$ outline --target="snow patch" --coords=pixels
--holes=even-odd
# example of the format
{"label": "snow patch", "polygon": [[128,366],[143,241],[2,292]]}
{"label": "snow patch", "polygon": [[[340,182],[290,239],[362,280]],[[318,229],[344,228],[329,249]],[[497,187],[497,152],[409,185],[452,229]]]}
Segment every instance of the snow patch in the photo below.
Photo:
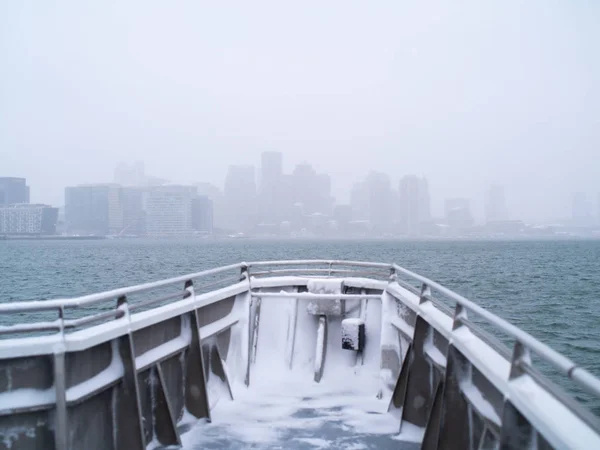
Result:
{"label": "snow patch", "polygon": [[412,442],[421,443],[423,439],[425,431],[425,427],[419,427],[415,425],[405,421],[403,421],[400,434],[396,435],[393,439],[405,442]]}
{"label": "snow patch", "polygon": [[437,365],[442,367],[446,367],[446,357],[433,343],[428,340],[424,346],[424,351],[431,360]]}
{"label": "snow patch", "polygon": [[307,289],[309,293],[322,294],[338,294],[342,292],[343,283],[343,279],[310,279],[307,284]]}
{"label": "snow patch", "polygon": [[118,341],[111,341],[111,353],[112,353],[110,365],[96,375],[85,381],[77,385],[67,388],[66,395],[67,402],[72,402],[87,396],[96,391],[100,390],[123,377],[124,371],[124,366],[118,351]]}
{"label": "snow patch", "polygon": [[0,407],[3,411],[24,408],[29,408],[41,405],[45,405],[54,404],[56,401],[56,396],[54,387],[50,387],[52,388],[44,389],[22,388],[0,393]]}
{"label": "snow patch", "polygon": [[466,396],[470,404],[482,415],[498,425],[501,425],[501,420],[490,402],[484,397],[482,393],[471,381],[463,380],[460,384],[460,388],[465,396]]}
{"label": "snow patch", "polygon": [[182,316],[180,336],[156,347],[135,358],[136,369],[140,370],[146,368],[158,361],[170,355],[172,355],[186,348],[190,345],[192,336],[191,327],[189,320],[186,316]]}

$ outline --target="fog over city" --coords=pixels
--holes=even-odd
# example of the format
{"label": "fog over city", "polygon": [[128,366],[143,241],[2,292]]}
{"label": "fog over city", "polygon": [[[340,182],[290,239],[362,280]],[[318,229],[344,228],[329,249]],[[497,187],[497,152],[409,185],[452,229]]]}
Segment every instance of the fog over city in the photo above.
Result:
{"label": "fog over city", "polygon": [[599,206],[600,128],[600,3],[524,1],[464,2],[331,1],[327,2],[191,2],[128,1],[78,2],[17,1],[0,3],[0,177],[24,177],[30,187],[31,202],[65,206],[65,187],[81,184],[115,182],[115,166],[143,160],[145,173],[183,186],[209,182],[223,190],[230,165],[255,165],[259,191],[262,152],[281,152],[282,173],[293,174],[295,165],[309,163],[318,174],[329,174],[334,204],[350,204],[352,188],[374,171],[387,174],[394,193],[404,175],[426,177],[432,217],[444,217],[447,199],[466,198],[477,221],[485,220],[485,197],[493,185],[503,186],[508,219],[548,223],[572,217],[573,193],[584,193],[593,215]]}

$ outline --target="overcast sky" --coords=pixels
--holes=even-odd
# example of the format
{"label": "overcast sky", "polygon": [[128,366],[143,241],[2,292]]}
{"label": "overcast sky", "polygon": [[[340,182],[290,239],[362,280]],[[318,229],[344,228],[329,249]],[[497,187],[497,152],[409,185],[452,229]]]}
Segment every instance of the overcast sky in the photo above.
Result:
{"label": "overcast sky", "polygon": [[471,196],[476,213],[483,210],[483,194],[489,183],[505,183],[512,217],[550,219],[568,215],[571,191],[582,190],[595,197],[600,190],[600,4],[597,0],[460,2],[348,1],[209,1],[0,1],[0,176],[27,176],[33,200],[62,206],[64,186],[85,182],[112,181],[115,164],[144,159],[148,173],[180,182],[210,181],[222,186],[228,163],[259,163],[261,150],[282,150],[287,171],[303,160],[332,175],[334,195],[346,202],[348,188],[370,168],[389,173],[395,185],[402,174],[413,173],[429,177],[435,215],[440,214],[445,196]]}

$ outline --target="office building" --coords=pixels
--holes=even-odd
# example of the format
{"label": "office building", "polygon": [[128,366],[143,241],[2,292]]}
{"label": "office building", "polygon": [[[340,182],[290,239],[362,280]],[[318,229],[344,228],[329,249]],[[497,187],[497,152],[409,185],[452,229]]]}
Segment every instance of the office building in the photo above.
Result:
{"label": "office building", "polygon": [[0,206],[0,234],[29,235],[47,235],[56,233],[56,226],[58,219],[58,208],[54,208],[50,206],[41,204],[16,204],[8,206]]}
{"label": "office building", "polygon": [[4,206],[13,204],[30,203],[30,190],[26,183],[26,178],[8,177],[0,177],[0,206]]}
{"label": "office building", "polygon": [[193,230],[201,233],[210,234],[213,232],[213,202],[206,196],[197,196],[192,199],[192,226]]}
{"label": "office building", "polygon": [[263,223],[279,223],[283,219],[284,205],[284,194],[282,190],[283,180],[283,167],[282,152],[263,152],[261,156],[260,184],[259,199],[259,221]]}
{"label": "office building", "polygon": [[111,189],[117,188],[113,185],[101,184],[95,185],[83,185],[65,188],[65,221],[66,229],[69,234],[98,235],[108,235],[110,224],[114,224],[118,221],[115,219],[110,220],[110,214],[115,212],[115,207],[111,203],[111,199],[114,203],[114,195],[111,195]]}
{"label": "office building", "polygon": [[197,189],[193,186],[171,185],[149,188],[145,196],[144,204],[146,223],[146,231],[147,235],[156,237],[163,236],[172,236],[192,234],[193,230],[192,225],[192,200],[196,195]]}
{"label": "office building", "polygon": [[414,175],[409,175],[404,177],[400,180],[399,187],[399,228],[400,232],[409,236],[415,236],[420,235],[423,225],[431,220],[429,191],[427,179],[421,178]]}

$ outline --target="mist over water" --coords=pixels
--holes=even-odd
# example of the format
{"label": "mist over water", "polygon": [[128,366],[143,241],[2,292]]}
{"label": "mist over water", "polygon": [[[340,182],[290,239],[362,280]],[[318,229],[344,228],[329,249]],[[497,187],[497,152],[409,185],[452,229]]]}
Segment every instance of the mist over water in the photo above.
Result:
{"label": "mist over water", "polygon": [[331,174],[332,194],[340,204],[349,202],[351,187],[371,170],[388,173],[394,187],[404,174],[424,175],[429,179],[434,216],[443,215],[445,198],[470,198],[475,217],[484,218],[486,188],[493,184],[505,185],[510,216],[528,221],[553,221],[571,216],[571,193],[585,192],[591,209],[596,209],[599,188],[596,171],[600,141],[600,60],[598,53],[600,6],[597,2],[510,1],[489,3],[437,1],[429,4],[341,2],[285,4],[272,1],[221,3],[134,1],[124,3],[110,0],[99,5],[70,1],[55,6],[44,2],[4,2],[0,7],[0,174],[28,177],[33,201],[64,206],[64,187],[83,183],[112,181],[116,163],[145,160],[147,172],[175,183],[209,182],[223,188],[229,164],[257,165],[263,150],[282,151],[286,174],[303,161],[313,164],[317,172]]}

